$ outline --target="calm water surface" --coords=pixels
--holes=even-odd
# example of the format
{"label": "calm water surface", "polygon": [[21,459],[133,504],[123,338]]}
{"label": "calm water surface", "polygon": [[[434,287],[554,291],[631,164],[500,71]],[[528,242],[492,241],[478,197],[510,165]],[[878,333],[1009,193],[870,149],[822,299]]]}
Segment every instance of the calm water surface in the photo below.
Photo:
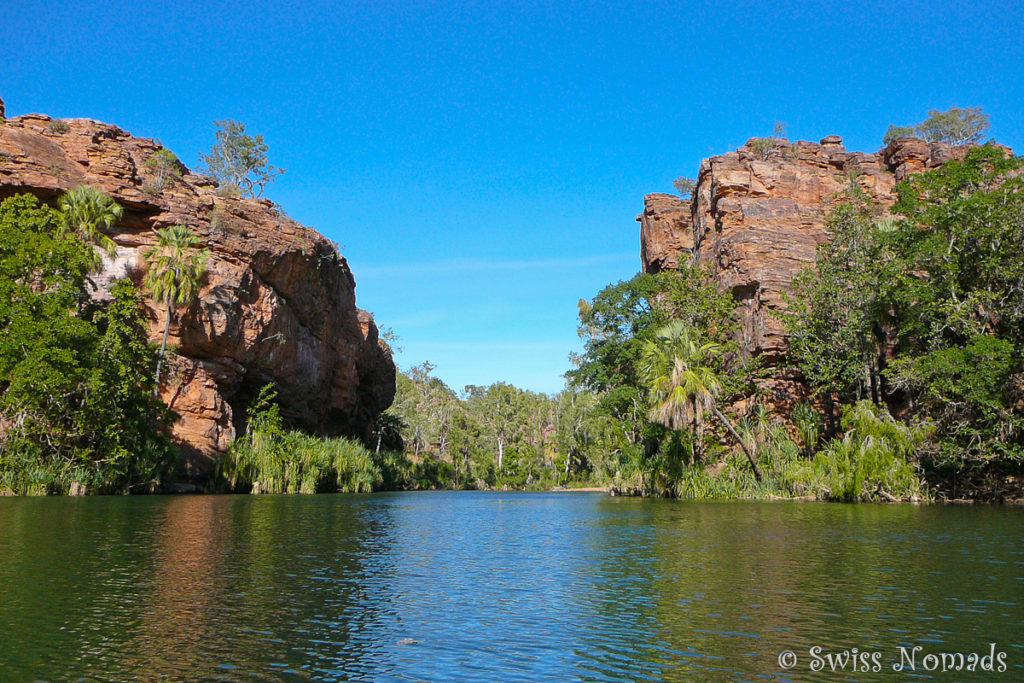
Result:
{"label": "calm water surface", "polygon": [[[432,492],[354,496],[224,496],[0,500],[0,680],[485,680],[489,681],[734,680],[906,680],[892,671],[901,645],[936,652],[988,653],[990,642],[1006,654],[1007,672],[966,675],[918,670],[910,680],[1024,680],[1024,510],[1008,508],[746,503],[705,504],[605,497],[601,494]],[[882,652],[883,673],[811,673],[808,649],[816,645],[831,653],[850,648]],[[794,650],[798,665],[788,672],[777,663],[780,651]]]}

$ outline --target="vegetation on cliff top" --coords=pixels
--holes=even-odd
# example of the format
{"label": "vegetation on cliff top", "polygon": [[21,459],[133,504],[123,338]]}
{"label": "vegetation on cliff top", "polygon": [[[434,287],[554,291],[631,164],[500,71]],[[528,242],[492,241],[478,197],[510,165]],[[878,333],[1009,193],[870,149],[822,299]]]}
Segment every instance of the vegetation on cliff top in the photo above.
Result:
{"label": "vegetation on cliff top", "polygon": [[920,123],[910,126],[890,125],[883,138],[883,143],[887,144],[898,137],[919,137],[931,142],[946,142],[957,145],[980,142],[983,133],[989,128],[989,118],[980,107],[970,107],[964,108],[952,107],[946,111],[930,110],[928,118]]}

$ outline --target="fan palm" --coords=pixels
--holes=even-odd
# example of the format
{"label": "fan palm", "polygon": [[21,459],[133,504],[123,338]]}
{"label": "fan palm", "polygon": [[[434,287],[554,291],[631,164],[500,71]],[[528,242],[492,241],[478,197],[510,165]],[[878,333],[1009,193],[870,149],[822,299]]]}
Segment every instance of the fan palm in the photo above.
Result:
{"label": "fan palm", "polygon": [[722,382],[709,364],[709,359],[721,351],[720,345],[712,342],[702,342],[696,330],[681,321],[674,321],[656,331],[654,338],[644,343],[639,368],[650,395],[650,419],[673,429],[680,429],[692,424],[701,443],[705,414],[709,411],[723,424],[744,452],[757,479],[762,479],[751,452],[732,424],[717,406],[716,398],[722,389]]}
{"label": "fan palm", "polygon": [[[104,231],[110,229],[123,215],[122,207],[101,191],[88,185],[80,185],[65,192],[59,201],[61,226],[64,231],[76,234],[86,243],[98,246],[111,257],[116,256],[116,244]],[[97,260],[96,267],[101,266],[101,261]]]}
{"label": "fan palm", "polygon": [[197,297],[202,278],[206,271],[210,249],[200,247],[200,239],[185,225],[173,225],[168,227],[157,229],[158,242],[146,250],[143,255],[148,267],[144,282],[156,301],[166,306],[165,326],[156,373],[156,384],[159,388],[160,373],[166,350],[169,330],[173,311],[176,306],[190,303]]}

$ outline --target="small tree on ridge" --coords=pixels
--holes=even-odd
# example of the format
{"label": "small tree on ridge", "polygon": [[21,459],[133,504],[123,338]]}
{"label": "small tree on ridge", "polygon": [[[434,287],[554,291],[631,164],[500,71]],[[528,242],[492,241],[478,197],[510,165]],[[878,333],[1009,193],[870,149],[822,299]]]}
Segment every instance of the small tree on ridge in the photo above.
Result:
{"label": "small tree on ridge", "polygon": [[285,170],[269,165],[266,154],[268,147],[265,143],[262,135],[250,136],[246,134],[244,124],[233,120],[214,121],[219,129],[216,133],[217,144],[212,147],[209,155],[201,155],[201,161],[207,165],[209,174],[225,185],[251,197],[258,197],[262,195],[265,186]]}

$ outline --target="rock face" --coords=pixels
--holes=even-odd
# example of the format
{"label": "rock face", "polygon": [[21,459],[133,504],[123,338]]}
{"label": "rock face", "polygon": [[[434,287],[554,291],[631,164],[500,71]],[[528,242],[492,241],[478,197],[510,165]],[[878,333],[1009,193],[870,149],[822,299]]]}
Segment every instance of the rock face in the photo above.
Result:
{"label": "rock face", "polygon": [[732,292],[741,324],[740,337],[745,353],[762,356],[766,365],[777,368],[773,378],[765,382],[765,388],[777,394],[776,403],[787,403],[801,391],[782,367],[788,345],[785,328],[777,313],[786,306],[785,293],[791,290],[793,276],[814,261],[818,244],[829,239],[824,221],[836,194],[852,180],[881,205],[892,205],[894,184],[908,175],[939,165],[966,152],[967,148],[902,137],[876,153],[847,152],[839,136],[829,135],[816,144],[804,140],[793,143],[777,140],[768,149],[755,138],[736,151],[703,160],[691,200],[665,194],[649,194],[644,198],[644,211],[637,218],[641,225],[641,253],[644,272],[657,272],[695,261],[712,269],[722,291]]}
{"label": "rock face", "polygon": [[[269,200],[219,197],[214,180],[180,167],[162,181],[154,165],[146,163],[161,146],[150,139],[133,137],[117,127],[85,119],[55,120],[35,114],[0,120],[0,199],[27,191],[52,204],[63,191],[80,183],[97,186],[124,207],[124,218],[111,235],[117,245],[117,258],[106,260],[97,297],[116,277],[129,276],[139,283],[144,273],[143,251],[155,241],[154,229],[174,224],[189,225],[212,250],[208,272],[198,301],[174,313],[169,344],[178,350],[160,393],[181,418],[173,427],[173,437],[183,445],[187,476],[202,479],[242,428],[248,403],[265,383],[276,382],[283,416],[296,425],[314,433],[366,438],[376,416],[390,405],[395,391],[395,367],[389,355],[380,348],[373,317],[355,306],[354,276],[335,245],[318,233],[283,215]],[[159,342],[166,309],[147,300],[150,339]]]}

